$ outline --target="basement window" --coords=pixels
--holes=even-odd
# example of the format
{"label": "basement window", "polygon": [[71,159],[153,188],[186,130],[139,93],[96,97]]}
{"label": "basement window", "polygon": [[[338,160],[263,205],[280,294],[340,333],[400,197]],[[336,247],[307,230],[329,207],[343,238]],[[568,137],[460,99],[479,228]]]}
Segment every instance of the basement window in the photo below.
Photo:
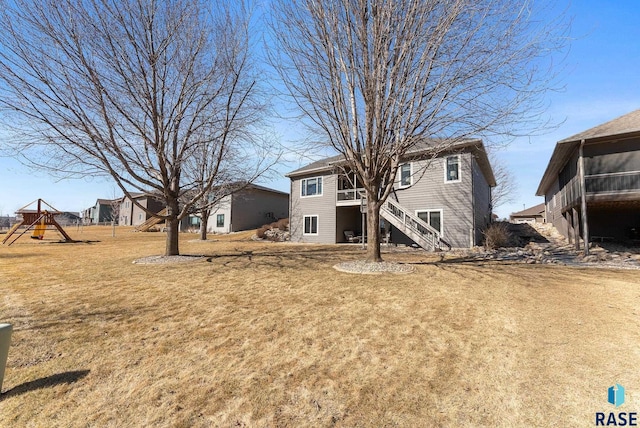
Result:
{"label": "basement window", "polygon": [[422,220],[428,224],[436,230],[442,235],[442,210],[422,210],[420,211],[416,211],[416,215]]}
{"label": "basement window", "polygon": [[312,215],[308,216],[304,216],[304,235],[317,235],[318,233],[318,215]]}

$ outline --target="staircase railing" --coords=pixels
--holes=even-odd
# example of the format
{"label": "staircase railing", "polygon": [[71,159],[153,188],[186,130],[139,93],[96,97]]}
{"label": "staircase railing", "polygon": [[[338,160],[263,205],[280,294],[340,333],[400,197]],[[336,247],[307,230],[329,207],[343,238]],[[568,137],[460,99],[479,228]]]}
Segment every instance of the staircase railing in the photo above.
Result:
{"label": "staircase railing", "polygon": [[135,227],[135,230],[141,232],[145,232],[147,231],[164,220],[163,218],[158,216],[163,216],[168,213],[168,209],[165,208],[159,212],[156,216],[153,216],[145,221],[145,222]]}
{"label": "staircase railing", "polygon": [[423,239],[425,243],[421,243],[434,250],[440,247],[441,242],[448,245],[441,240],[439,231],[434,228],[417,216],[409,212],[398,203],[388,198],[382,206],[382,211],[391,215],[406,228]]}

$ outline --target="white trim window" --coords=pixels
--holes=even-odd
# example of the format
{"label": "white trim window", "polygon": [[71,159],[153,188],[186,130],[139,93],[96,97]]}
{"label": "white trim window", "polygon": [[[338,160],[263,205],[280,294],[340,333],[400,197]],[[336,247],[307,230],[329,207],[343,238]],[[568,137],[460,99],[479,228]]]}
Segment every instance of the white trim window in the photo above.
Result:
{"label": "white trim window", "polygon": [[225,215],[223,214],[217,214],[216,219],[216,226],[217,228],[221,228],[224,227],[225,217]]}
{"label": "white trim window", "polygon": [[412,163],[406,163],[399,166],[399,187],[401,188],[408,187],[412,185]]}
{"label": "white trim window", "polygon": [[307,215],[309,216],[304,216],[304,220],[303,222],[304,224],[303,235],[318,235],[318,215]]}
{"label": "white trim window", "polygon": [[461,155],[453,155],[445,158],[444,163],[444,170],[445,176],[444,178],[446,183],[459,182],[461,181]]}
{"label": "white trim window", "polygon": [[443,228],[443,209],[436,209],[432,210],[416,210],[415,215],[424,221],[439,232],[442,236]]}
{"label": "white trim window", "polygon": [[322,177],[315,177],[313,178],[301,179],[301,197],[322,196]]}

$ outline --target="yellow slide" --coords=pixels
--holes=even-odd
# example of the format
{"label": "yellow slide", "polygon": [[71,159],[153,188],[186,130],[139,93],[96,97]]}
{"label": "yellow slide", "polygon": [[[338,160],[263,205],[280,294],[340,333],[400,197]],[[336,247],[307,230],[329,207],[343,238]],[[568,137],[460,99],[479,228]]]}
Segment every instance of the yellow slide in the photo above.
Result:
{"label": "yellow slide", "polygon": [[41,222],[35,226],[32,236],[32,239],[37,239],[41,240],[44,238],[44,234],[46,229],[45,221],[44,217],[43,217]]}

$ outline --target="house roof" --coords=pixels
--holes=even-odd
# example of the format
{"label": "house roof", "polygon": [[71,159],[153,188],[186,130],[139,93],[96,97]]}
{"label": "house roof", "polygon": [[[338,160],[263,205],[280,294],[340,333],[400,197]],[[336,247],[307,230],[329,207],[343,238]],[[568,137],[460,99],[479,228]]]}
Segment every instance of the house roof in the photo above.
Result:
{"label": "house roof", "polygon": [[291,172],[284,175],[289,177],[306,174],[311,172],[327,170],[331,168],[334,165],[343,162],[345,159],[343,155],[331,156],[333,157],[324,158],[309,164]]}
{"label": "house roof", "polygon": [[108,205],[121,200],[121,198],[111,200],[107,199],[102,199],[98,198],[96,204],[107,205]]}
{"label": "house roof", "polygon": [[546,204],[542,203],[526,209],[521,211],[515,212],[510,215],[510,218],[521,217],[531,217],[535,216],[544,215],[545,209],[545,205]]}
{"label": "house roof", "polygon": [[[480,139],[470,139],[457,142],[448,146],[444,151],[449,152],[461,151],[466,149],[472,152],[475,156],[482,171],[490,186],[495,186],[496,182],[484,145]],[[343,155],[338,155],[319,160],[284,175],[291,178],[315,172],[319,172],[331,170],[336,165],[345,163],[345,159]],[[422,154],[428,155],[432,151],[435,144],[437,144],[435,140],[431,140],[431,143],[422,143],[414,150],[407,152],[408,157],[418,156]]]}
{"label": "house roof", "polygon": [[[230,184],[230,186],[237,186],[239,189],[235,191],[240,191],[252,189],[257,190],[273,193],[274,194],[285,195],[288,197],[288,193],[273,189],[267,187],[252,183],[246,184],[243,182],[235,182]],[[129,192],[133,199],[148,198],[157,198],[150,193],[134,192]],[[103,201],[108,204],[112,202],[108,200],[99,199],[98,202]],[[124,196],[116,200],[122,201],[127,197]]]}
{"label": "house roof", "polygon": [[80,214],[79,212],[69,212],[65,211],[60,214],[59,215],[74,219],[81,219]]}
{"label": "house roof", "polygon": [[286,192],[281,191],[263,186],[252,183],[245,188],[250,189],[252,189],[264,191],[276,194],[279,194],[288,196],[290,195]]}
{"label": "house roof", "polygon": [[557,142],[548,165],[544,173],[536,193],[537,196],[544,196],[549,187],[553,184],[557,175],[580,145],[583,140],[586,144],[620,140],[640,136],[640,109],[619,117],[610,121],[564,139]]}

